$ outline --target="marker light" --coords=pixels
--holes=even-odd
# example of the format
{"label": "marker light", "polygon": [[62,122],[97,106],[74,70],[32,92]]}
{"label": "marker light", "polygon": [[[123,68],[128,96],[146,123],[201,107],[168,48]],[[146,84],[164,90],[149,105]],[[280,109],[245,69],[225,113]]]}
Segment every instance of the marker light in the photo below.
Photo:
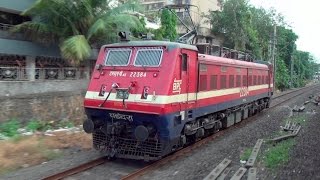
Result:
{"label": "marker light", "polygon": [[145,86],[144,87],[142,94],[141,99],[147,99],[147,98],[149,91],[149,87]]}
{"label": "marker light", "polygon": [[116,83],[113,83],[112,86],[112,88],[118,88],[120,86]]}

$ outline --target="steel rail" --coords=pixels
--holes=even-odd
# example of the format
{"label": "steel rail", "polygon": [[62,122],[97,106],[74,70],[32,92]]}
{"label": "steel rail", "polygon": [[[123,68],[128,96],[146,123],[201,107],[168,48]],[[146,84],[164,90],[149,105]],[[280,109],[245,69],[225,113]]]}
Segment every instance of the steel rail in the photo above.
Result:
{"label": "steel rail", "polygon": [[57,180],[65,178],[70,176],[87,170],[102,164],[106,163],[108,160],[107,161],[106,157],[101,157],[99,158],[94,160],[80,165],[67,170],[50,176],[43,179],[44,180]]}
{"label": "steel rail", "polygon": [[[121,178],[121,180],[130,180],[137,179],[142,176],[161,166],[170,162],[171,161],[184,156],[194,150],[205,144],[206,144],[228,132],[232,131],[232,130],[243,126],[255,120],[257,116],[252,116],[245,120],[228,128],[211,135],[193,144],[175,152],[172,154],[164,158],[144,167],[144,168],[138,170]],[[293,98],[298,96],[310,90],[309,87],[312,90],[316,88],[319,88],[319,85],[313,85],[315,86],[310,86],[291,91],[282,95],[277,96],[272,99],[274,100],[283,97],[287,95],[290,95],[296,92],[300,92],[296,94],[295,94],[276,104],[271,104],[270,108],[269,109],[276,107],[292,99]],[[304,90],[307,89],[306,91],[302,91],[303,90]]]}

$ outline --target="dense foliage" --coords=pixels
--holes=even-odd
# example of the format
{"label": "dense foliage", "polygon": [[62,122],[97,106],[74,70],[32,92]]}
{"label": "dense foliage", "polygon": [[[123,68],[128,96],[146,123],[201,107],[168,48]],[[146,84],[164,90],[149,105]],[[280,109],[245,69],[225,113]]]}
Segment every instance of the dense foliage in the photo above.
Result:
{"label": "dense foliage", "polygon": [[98,47],[103,44],[117,41],[117,33],[120,31],[127,31],[137,27],[140,21],[134,16],[127,13],[131,10],[136,10],[139,8],[138,4],[134,1],[122,4],[114,4],[112,0],[38,0],[31,8],[22,13],[24,15],[32,17],[32,21],[21,24],[15,27],[14,31],[22,32],[30,39],[45,44],[59,44],[62,56],[71,61],[76,63],[88,58],[91,54],[91,48]]}
{"label": "dense foliage", "polygon": [[175,41],[177,37],[177,33],[176,29],[177,25],[177,19],[175,15],[167,9],[163,9],[165,10],[162,10],[160,18],[161,22],[161,26],[160,29],[154,31],[156,37],[155,38],[160,40],[164,39],[168,39],[171,41]]}
{"label": "dense foliage", "polygon": [[[212,30],[214,34],[222,35],[225,37],[224,46],[238,50],[250,52],[258,59],[265,60],[265,61],[270,60],[270,53],[271,45],[270,41],[272,38],[275,25],[277,30],[276,39],[276,87],[280,89],[285,89],[291,86],[297,87],[305,85],[306,80],[312,79],[314,73],[319,70],[310,53],[298,51],[295,43],[298,37],[286,24],[283,17],[274,10],[266,10],[262,8],[258,8],[251,6],[247,0],[225,0],[222,5],[224,10],[211,12],[208,17],[212,26]],[[292,59],[294,64],[292,79],[290,74]]]}

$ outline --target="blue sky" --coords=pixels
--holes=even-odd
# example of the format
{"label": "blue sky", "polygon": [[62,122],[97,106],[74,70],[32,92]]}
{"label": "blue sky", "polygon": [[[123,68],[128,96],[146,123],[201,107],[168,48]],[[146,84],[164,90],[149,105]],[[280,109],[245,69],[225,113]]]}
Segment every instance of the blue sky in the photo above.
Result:
{"label": "blue sky", "polygon": [[320,39],[320,1],[318,0],[250,0],[251,4],[257,7],[262,7],[268,9],[272,7],[282,14],[293,30],[299,37],[296,43],[299,50],[307,51],[312,53],[320,64],[320,45],[319,47]]}

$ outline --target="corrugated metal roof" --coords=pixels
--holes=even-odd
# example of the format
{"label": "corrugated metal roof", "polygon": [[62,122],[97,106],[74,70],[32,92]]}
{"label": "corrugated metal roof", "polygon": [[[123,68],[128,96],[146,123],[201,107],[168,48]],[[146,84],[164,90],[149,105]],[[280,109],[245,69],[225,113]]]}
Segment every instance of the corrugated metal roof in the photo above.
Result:
{"label": "corrugated metal roof", "polygon": [[227,58],[220,57],[208,55],[203,54],[199,54],[198,57],[200,62],[203,61],[211,63],[224,65],[231,64],[232,64],[236,66],[242,67],[253,68],[268,69],[268,66],[264,64],[257,63],[244,61],[231,59]]}
{"label": "corrugated metal roof", "polygon": [[179,48],[193,50],[198,51],[197,47],[193,45],[184,44],[175,42],[163,41],[145,40],[143,41],[132,41],[117,43],[105,45],[101,48],[110,47],[122,47],[143,46],[150,46],[148,47],[155,46],[164,46],[168,48],[170,50],[175,48]]}

